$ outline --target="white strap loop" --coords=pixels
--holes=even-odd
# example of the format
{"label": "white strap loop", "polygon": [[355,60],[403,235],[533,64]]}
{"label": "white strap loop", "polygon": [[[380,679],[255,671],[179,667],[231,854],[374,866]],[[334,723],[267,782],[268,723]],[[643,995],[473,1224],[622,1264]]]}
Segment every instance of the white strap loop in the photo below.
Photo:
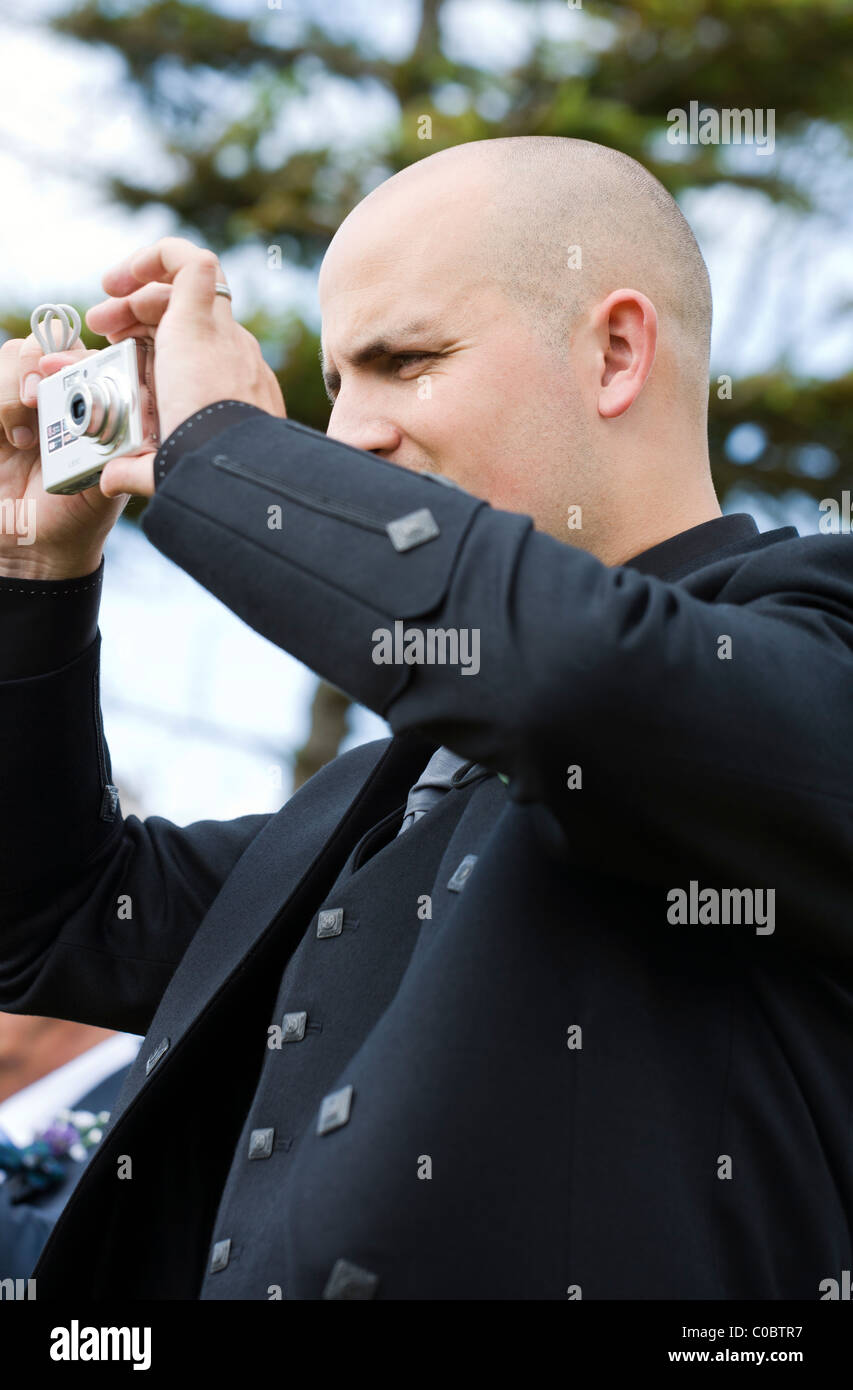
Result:
{"label": "white strap loop", "polygon": [[[33,334],[46,353],[61,351],[71,348],[78,339],[81,328],[80,316],[72,305],[45,303],[37,307],[31,315],[30,323]],[[54,319],[60,324],[60,341],[55,344],[53,327]]]}

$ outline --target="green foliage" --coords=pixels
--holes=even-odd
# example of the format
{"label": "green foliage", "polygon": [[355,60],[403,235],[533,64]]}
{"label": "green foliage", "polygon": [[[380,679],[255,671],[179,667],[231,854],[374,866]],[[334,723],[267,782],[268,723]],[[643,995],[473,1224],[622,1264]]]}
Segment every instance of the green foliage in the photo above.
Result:
{"label": "green foliage", "polygon": [[[715,386],[710,394],[709,439],[715,482],[719,495],[725,496],[730,488],[748,486],[756,492],[779,498],[792,490],[807,495],[817,502],[830,495],[839,498],[841,490],[853,488],[853,471],[849,453],[853,430],[853,372],[832,380],[802,380],[779,371],[768,375],[741,380],[734,384],[732,400],[719,400]],[[748,466],[732,462],[725,453],[725,442],[742,425],[757,425],[768,438],[762,454]],[[819,451],[822,467],[819,473],[812,472],[812,460]],[[815,525],[819,514],[815,509]]]}

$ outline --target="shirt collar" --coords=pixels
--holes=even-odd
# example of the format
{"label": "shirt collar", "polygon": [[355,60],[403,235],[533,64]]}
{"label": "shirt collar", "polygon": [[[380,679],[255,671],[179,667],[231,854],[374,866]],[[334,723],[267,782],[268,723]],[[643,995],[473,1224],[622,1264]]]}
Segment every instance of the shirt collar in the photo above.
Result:
{"label": "shirt collar", "polygon": [[711,558],[722,558],[726,555],[798,535],[795,526],[783,527],[767,533],[760,533],[753,517],[745,513],[733,513],[708,520],[653,546],[624,562],[624,566],[664,579],[673,579],[701,567],[700,562],[710,563]]}

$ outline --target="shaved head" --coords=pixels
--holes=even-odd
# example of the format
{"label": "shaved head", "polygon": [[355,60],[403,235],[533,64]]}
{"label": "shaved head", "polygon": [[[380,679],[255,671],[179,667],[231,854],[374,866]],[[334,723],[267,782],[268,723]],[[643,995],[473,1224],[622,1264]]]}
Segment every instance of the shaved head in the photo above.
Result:
{"label": "shaved head", "polygon": [[[639,288],[654,302],[660,315],[672,322],[705,374],[709,357],[712,306],[709,274],[692,231],[672,195],[641,164],[619,151],[587,141],[557,137],[517,137],[483,142],[479,149],[494,174],[494,199],[485,210],[483,234],[488,267],[506,290],[533,315],[544,337],[556,351],[564,350],[567,334],[581,310],[623,284]],[[470,145],[446,152],[451,156],[472,150]]]}
{"label": "shaved head", "polygon": [[399,196],[408,184],[414,192],[418,182],[442,180],[452,167],[469,171],[472,194],[481,200],[470,243],[457,248],[525,310],[550,348],[561,353],[580,311],[618,287],[629,284],[645,292],[679,336],[701,371],[704,390],[709,355],[712,307],[709,274],[692,230],[670,192],[636,160],[610,147],[567,137],[530,136],[492,139],[451,147],[405,169],[382,184],[358,206],[367,212],[371,199]]}
{"label": "shaved head", "polygon": [[[335,406],[328,433],[419,471],[441,471],[496,505],[529,513],[543,530],[606,555],[624,548],[625,477],[637,482],[639,454],[657,471],[643,486],[665,512],[719,509],[710,484],[706,431],[712,295],[707,269],[689,225],[668,190],[633,158],[583,139],[531,136],[469,142],[427,156],[377,186],[346,218],[329,247],[320,275],[324,373]],[[679,503],[666,501],[675,485],[659,455],[666,432],[679,441]],[[584,534],[565,535],[565,508],[585,504]],[[401,384],[420,385],[419,409]],[[456,456],[467,420],[468,449]],[[646,535],[661,525],[649,517]]]}

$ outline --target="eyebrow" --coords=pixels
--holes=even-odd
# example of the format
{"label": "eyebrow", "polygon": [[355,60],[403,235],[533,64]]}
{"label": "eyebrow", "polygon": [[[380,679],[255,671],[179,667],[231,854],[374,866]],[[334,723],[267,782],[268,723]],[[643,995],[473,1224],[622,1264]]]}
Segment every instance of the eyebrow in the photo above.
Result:
{"label": "eyebrow", "polygon": [[[428,331],[434,331],[435,325],[432,320],[420,319],[402,324],[398,329],[371,340],[347,355],[350,363],[355,366],[361,366],[379,357],[394,354],[396,341]],[[332,401],[331,391],[340,388],[340,376],[338,372],[327,370],[322,345],[317,352],[327,396]]]}

